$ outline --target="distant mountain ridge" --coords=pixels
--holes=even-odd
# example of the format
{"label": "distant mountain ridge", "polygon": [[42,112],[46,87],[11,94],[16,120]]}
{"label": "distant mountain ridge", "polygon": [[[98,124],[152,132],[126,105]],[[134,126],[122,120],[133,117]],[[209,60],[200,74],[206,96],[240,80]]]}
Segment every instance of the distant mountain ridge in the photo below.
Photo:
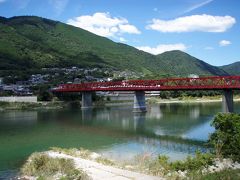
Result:
{"label": "distant mountain ridge", "polygon": [[56,21],[34,16],[17,16],[19,17],[5,18],[0,16],[0,72],[10,71],[20,71],[32,69],[39,69],[45,67],[68,67],[72,66],[85,67],[107,67],[120,70],[126,70],[145,73],[143,74],[169,74],[173,76],[186,76],[190,74],[205,75],[228,75],[230,71],[225,71],[225,68],[221,68],[213,66],[190,55],[181,51],[170,51],[156,56],[139,50],[128,45],[114,42],[106,38],[98,36],[85,30]]}
{"label": "distant mountain ridge", "polygon": [[231,64],[223,66],[220,66],[220,68],[229,74],[234,75],[240,75],[240,61],[236,62],[235,62]]}
{"label": "distant mountain ridge", "polygon": [[181,73],[181,75],[188,74],[196,74],[200,75],[200,74],[219,75],[228,75],[228,73],[221,69],[217,67],[211,65],[188,54],[181,51],[175,50],[176,51],[171,51],[160,54],[158,57],[162,61],[167,62],[167,65],[169,65],[165,68],[170,68],[169,71],[170,71],[174,74]]}

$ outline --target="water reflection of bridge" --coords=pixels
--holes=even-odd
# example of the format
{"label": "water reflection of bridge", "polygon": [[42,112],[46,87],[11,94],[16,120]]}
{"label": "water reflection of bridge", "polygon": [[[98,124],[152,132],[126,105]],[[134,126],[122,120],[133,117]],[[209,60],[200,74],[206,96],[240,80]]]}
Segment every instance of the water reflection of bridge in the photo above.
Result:
{"label": "water reflection of bridge", "polygon": [[[196,128],[205,123],[209,122],[213,118],[214,113],[209,113],[207,109],[209,109],[199,104],[192,104],[187,106],[183,105],[171,104],[171,109],[167,103],[162,105],[152,105],[147,114],[143,113],[132,113],[129,109],[129,107],[116,107],[97,109],[87,109],[82,112],[82,122],[86,124],[93,125],[98,125],[107,127],[111,127],[117,129],[128,130],[141,133],[151,129],[152,132],[158,135],[165,135],[180,136],[184,134],[192,129]],[[158,130],[162,133],[157,133],[157,129]],[[210,103],[208,106],[212,106]],[[173,110],[176,113],[172,113]]]}
{"label": "water reflection of bridge", "polygon": [[[191,111],[181,109],[181,106],[174,109],[178,109],[179,114],[175,113],[175,117],[172,113],[168,114],[167,107],[157,106],[153,106],[148,113],[136,113],[132,114],[128,107],[122,111],[114,107],[110,108],[94,109],[87,109],[82,111],[81,118],[81,123],[78,119],[75,123],[80,123],[85,126],[92,127],[97,127],[103,131],[111,131],[111,135],[117,134],[119,137],[119,134],[123,134],[123,136],[128,136],[136,142],[142,144],[146,143],[150,145],[154,145],[159,146],[162,148],[169,149],[179,152],[184,152],[193,153],[197,149],[205,150],[205,142],[201,139],[190,139],[192,138],[185,135],[190,131],[201,126],[203,124],[209,123],[212,116],[207,113],[198,105],[191,105],[192,111],[197,112],[193,117]],[[157,132],[160,128],[161,133]],[[164,112],[161,112],[161,107]]]}
{"label": "water reflection of bridge", "polygon": [[37,111],[8,111],[4,112],[1,112],[1,115],[0,128],[4,125],[15,125],[17,124],[26,126],[28,125],[32,125],[36,123],[38,118],[38,114]]}

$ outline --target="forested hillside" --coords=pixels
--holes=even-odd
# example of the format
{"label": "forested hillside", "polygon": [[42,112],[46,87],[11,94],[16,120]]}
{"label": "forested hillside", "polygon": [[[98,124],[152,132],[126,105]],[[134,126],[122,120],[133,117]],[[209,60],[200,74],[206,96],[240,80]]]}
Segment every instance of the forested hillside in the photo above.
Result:
{"label": "forested hillside", "polygon": [[226,75],[227,73],[223,70],[217,67],[212,66],[185,53],[180,51],[171,51],[155,56],[124,44],[114,42],[106,38],[98,36],[82,29],[59,22],[38,17],[32,16],[21,16],[19,17],[5,18],[1,16],[0,21],[0,75],[2,76],[9,73],[23,72],[36,71],[44,67],[69,67],[73,66],[82,67],[107,67],[119,70],[127,70],[137,72],[141,72],[147,75],[168,74],[175,76],[186,76],[190,74],[207,75]]}

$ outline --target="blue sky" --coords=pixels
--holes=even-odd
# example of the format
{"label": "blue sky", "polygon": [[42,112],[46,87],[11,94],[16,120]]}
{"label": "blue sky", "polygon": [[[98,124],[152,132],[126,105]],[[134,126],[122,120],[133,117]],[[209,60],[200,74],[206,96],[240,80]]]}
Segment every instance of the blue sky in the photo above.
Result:
{"label": "blue sky", "polygon": [[100,0],[11,0],[0,0],[0,16],[9,17],[23,15],[35,15],[56,20],[83,28],[94,33],[108,38],[116,42],[121,42],[135,47],[153,54],[158,54],[170,50],[178,49],[186,52],[213,65],[223,65],[232,63],[240,60],[240,27],[239,23],[240,13],[240,0],[146,0]]}

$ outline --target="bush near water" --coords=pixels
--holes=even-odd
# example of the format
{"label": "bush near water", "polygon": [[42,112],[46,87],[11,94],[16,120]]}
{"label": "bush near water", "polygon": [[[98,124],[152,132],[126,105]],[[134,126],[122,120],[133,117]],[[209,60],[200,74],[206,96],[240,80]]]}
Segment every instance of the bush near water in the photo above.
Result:
{"label": "bush near water", "polygon": [[218,157],[223,157],[230,158],[237,161],[240,161],[240,114],[238,114],[230,113],[226,114],[221,113],[217,115],[212,123],[216,130],[215,131],[210,137],[209,141],[212,146],[214,147],[214,151]]}
{"label": "bush near water", "polygon": [[51,179],[72,180],[74,179],[76,180],[89,179],[86,173],[81,170],[75,168],[74,161],[70,159],[58,158],[52,158],[47,155],[43,153],[33,153],[21,169],[21,173],[26,176],[32,176],[36,177],[40,180]]}

